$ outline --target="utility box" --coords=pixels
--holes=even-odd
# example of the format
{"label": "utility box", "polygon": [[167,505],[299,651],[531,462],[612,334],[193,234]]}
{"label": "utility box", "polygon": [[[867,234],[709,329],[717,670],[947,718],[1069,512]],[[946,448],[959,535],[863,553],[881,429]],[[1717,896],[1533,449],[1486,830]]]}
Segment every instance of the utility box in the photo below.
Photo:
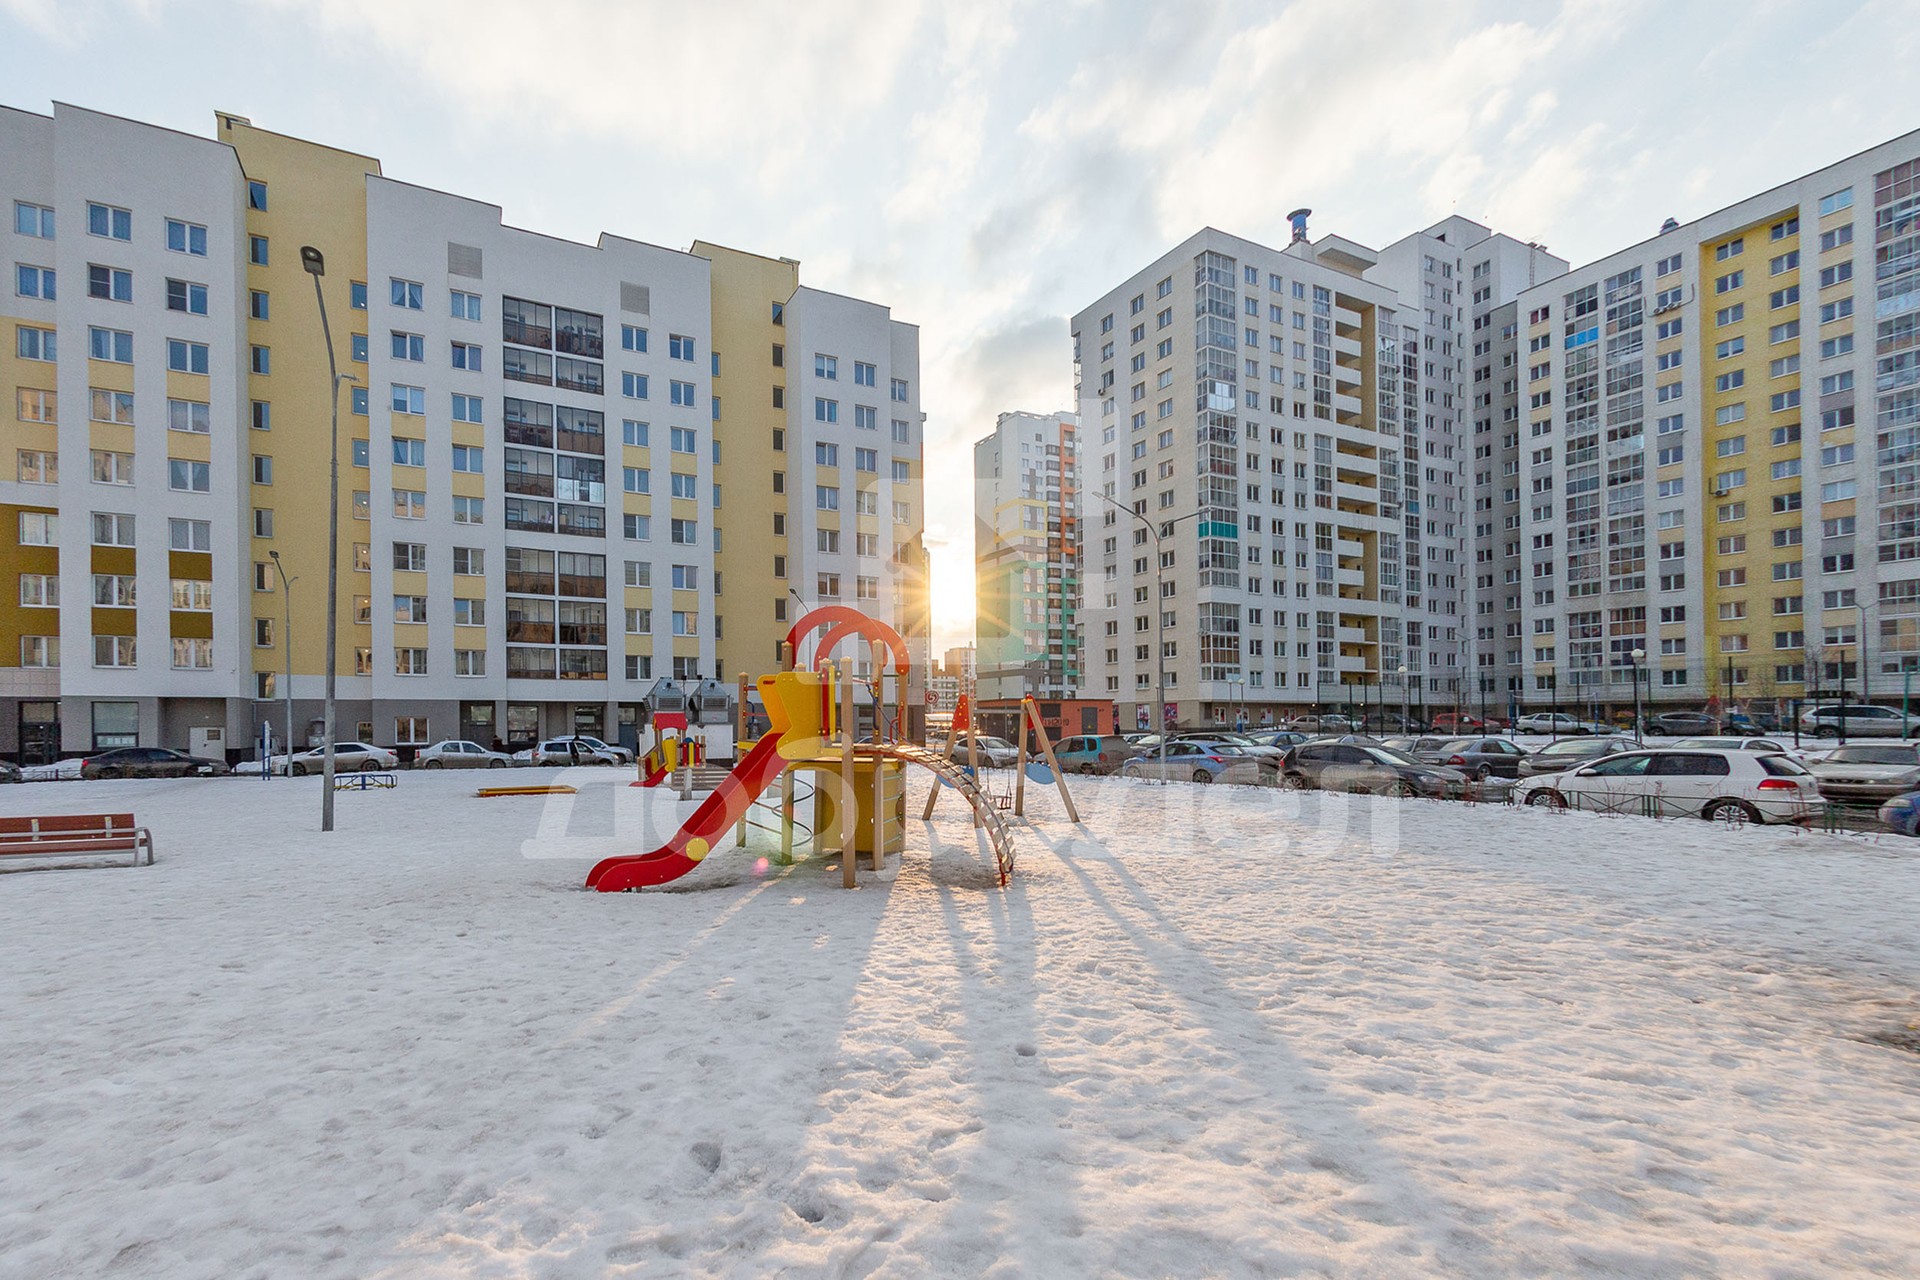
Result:
{"label": "utility box", "polygon": [[189,730],[189,754],[196,757],[210,758],[222,761],[226,760],[225,732],[223,727],[194,727]]}

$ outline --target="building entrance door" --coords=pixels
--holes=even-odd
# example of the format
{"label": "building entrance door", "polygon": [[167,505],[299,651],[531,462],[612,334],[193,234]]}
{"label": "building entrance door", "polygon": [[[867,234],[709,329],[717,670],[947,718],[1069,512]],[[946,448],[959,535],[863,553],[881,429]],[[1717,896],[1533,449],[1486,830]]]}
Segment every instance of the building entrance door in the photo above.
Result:
{"label": "building entrance door", "polygon": [[19,704],[19,762],[24,765],[53,763],[58,757],[60,746],[59,705],[57,701],[24,701]]}

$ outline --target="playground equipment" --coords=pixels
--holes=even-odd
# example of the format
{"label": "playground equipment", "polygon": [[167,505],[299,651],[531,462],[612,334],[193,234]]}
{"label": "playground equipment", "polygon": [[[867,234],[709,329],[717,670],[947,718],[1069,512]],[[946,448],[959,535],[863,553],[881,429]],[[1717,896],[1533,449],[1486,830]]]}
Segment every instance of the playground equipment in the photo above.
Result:
{"label": "playground equipment", "polygon": [[563,784],[536,784],[534,785],[482,787],[475,792],[477,798],[494,798],[528,796],[576,795],[576,788]]}
{"label": "playground equipment", "polygon": [[689,767],[703,764],[705,760],[704,744],[698,737],[689,737],[687,717],[684,712],[659,712],[653,718],[653,728],[658,738],[655,746],[641,756],[638,762],[639,780],[633,785],[655,787],[668,780],[683,764]]}
{"label": "playground equipment", "polygon": [[[711,853],[728,829],[735,829],[737,846],[745,844],[757,798],[778,782],[783,861],[791,858],[799,798],[797,773],[814,774],[815,845],[840,848],[843,886],[856,887],[858,854],[869,853],[873,870],[883,869],[886,852],[904,848],[905,765],[926,768],[969,803],[977,830],[984,830],[994,851],[999,882],[1005,886],[1013,870],[1014,852],[1005,819],[980,787],[977,758],[970,774],[953,757],[956,738],[950,730],[945,753],[882,738],[885,725],[885,678],[890,670],[895,679],[894,733],[905,724],[907,649],[901,637],[885,624],[839,605],[813,611],[795,623],[782,649],[784,666],[790,667],[801,640],[822,626],[832,628],[814,650],[815,671],[785,670],[760,677],[756,683],[770,728],[746,749],[745,755],[664,846],[649,853],[605,858],[590,871],[586,886],[606,893],[664,884],[688,873]],[[833,647],[857,635],[871,642],[874,742],[856,742],[853,662],[832,663]],[[1074,821],[1079,821],[1057,765],[1053,772]],[[1049,760],[1052,754],[1036,714],[1031,718]],[[935,786],[922,817],[930,818],[941,787]],[[748,704],[742,675],[739,704],[744,722]],[[1013,811],[1020,812],[1024,786],[1020,784]]]}

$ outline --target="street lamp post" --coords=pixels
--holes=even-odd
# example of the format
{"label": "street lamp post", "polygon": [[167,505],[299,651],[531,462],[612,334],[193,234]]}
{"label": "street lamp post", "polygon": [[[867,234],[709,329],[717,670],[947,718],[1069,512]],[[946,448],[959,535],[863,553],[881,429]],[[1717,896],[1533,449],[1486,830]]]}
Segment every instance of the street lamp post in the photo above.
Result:
{"label": "street lamp post", "polygon": [[1402,662],[1397,669],[1403,693],[1403,710],[1402,723],[1400,727],[1402,732],[1411,732],[1410,703],[1410,690],[1407,679],[1409,672],[1408,666]]}
{"label": "street lamp post", "polygon": [[1111,506],[1135,519],[1145,528],[1152,540],[1155,552],[1155,593],[1154,606],[1156,613],[1156,686],[1155,693],[1159,719],[1155,727],[1159,745],[1158,775],[1163,784],[1166,780],[1167,708],[1165,698],[1166,655],[1165,648],[1165,614],[1163,588],[1164,561],[1161,554],[1162,528],[1169,530],[1178,522],[1201,514],[1197,510],[1164,522],[1157,526],[1144,515],[1118,502],[1103,491],[1097,495]]}
{"label": "street lamp post", "polygon": [[1643,734],[1641,723],[1641,694],[1640,689],[1641,669],[1646,653],[1644,649],[1637,647],[1631,651],[1632,664],[1631,673],[1633,684],[1635,738],[1637,745],[1644,745]]}
{"label": "street lamp post", "polygon": [[[286,633],[284,638],[285,656],[285,695],[287,775],[291,779],[293,708],[292,677],[293,667],[291,645],[291,582],[297,578],[290,579],[284,569],[278,549],[269,549],[269,556],[282,585],[284,605],[283,627]],[[263,763],[263,777],[270,772],[270,759]]]}
{"label": "street lamp post", "polygon": [[320,280],[325,274],[324,254],[310,244],[299,249],[302,266],[313,278],[329,369],[329,396],[331,417],[329,463],[328,551],[323,730],[322,831],[333,831],[337,676],[338,522],[338,395],[341,381],[359,381],[355,376],[339,374]]}

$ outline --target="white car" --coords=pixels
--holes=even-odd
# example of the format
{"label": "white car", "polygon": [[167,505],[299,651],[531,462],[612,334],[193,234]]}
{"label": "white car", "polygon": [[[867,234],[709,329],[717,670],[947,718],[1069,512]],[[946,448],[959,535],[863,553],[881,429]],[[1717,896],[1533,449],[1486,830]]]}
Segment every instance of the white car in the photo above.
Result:
{"label": "white car", "polygon": [[1557,735],[1588,735],[1613,732],[1587,721],[1580,720],[1570,714],[1555,712],[1541,712],[1521,716],[1514,723],[1514,727],[1519,733]]}
{"label": "white car", "polygon": [[[1003,768],[1014,766],[1018,762],[1019,751],[1015,745],[999,738],[987,735],[979,735],[977,753],[982,762],[990,767]],[[966,737],[962,735],[954,741],[952,754],[955,760],[964,763],[968,758],[968,745]]]}
{"label": "white car", "polygon": [[419,750],[415,758],[416,766],[428,769],[455,768],[508,768],[515,762],[507,753],[491,751],[469,740],[445,740]]}
{"label": "white car", "polygon": [[625,747],[608,744],[594,736],[588,735],[576,735],[577,740],[598,751],[612,755],[617,763],[623,765],[633,765],[635,758],[634,753]]}
{"label": "white car", "polygon": [[537,766],[571,766],[576,765],[613,766],[623,763],[612,749],[593,746],[589,740],[581,737],[562,737],[543,741],[529,750],[515,754],[514,759]]}
{"label": "white car", "polygon": [[1747,736],[1730,735],[1714,737],[1691,737],[1679,739],[1667,744],[1677,749],[1720,749],[1784,755],[1803,765],[1809,763],[1808,756],[1790,746],[1792,741],[1763,736]]}
{"label": "white car", "polygon": [[1807,820],[1820,802],[1820,789],[1808,770],[1784,755],[1732,750],[1662,748],[1621,753],[1563,772],[1524,779],[1512,790],[1514,803],[1658,817],[1695,816],[1736,825],[1752,822],[1794,822]]}
{"label": "white car", "polygon": [[[336,773],[356,771],[390,770],[397,767],[398,758],[391,750],[364,743],[347,742],[334,745],[334,766]],[[307,751],[294,753],[291,759],[291,773],[295,777],[324,773],[324,748],[316,747]],[[283,774],[287,772],[287,756],[277,754],[269,762],[272,773]]]}

